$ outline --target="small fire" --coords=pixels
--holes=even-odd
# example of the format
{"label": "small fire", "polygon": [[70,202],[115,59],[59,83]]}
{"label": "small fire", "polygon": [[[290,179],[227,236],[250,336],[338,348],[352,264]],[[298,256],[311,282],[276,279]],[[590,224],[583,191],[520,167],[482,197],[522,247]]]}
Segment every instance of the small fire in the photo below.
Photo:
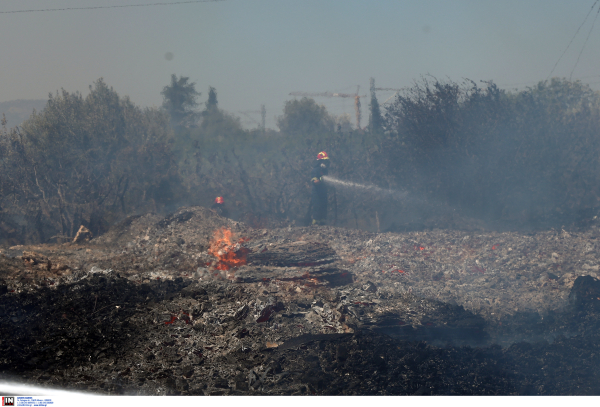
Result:
{"label": "small fire", "polygon": [[232,231],[226,228],[216,229],[215,231],[208,250],[209,253],[218,259],[215,269],[226,271],[234,267],[238,267],[247,264],[246,256],[251,251],[240,244],[247,240],[243,238],[234,243],[232,240],[233,235]]}

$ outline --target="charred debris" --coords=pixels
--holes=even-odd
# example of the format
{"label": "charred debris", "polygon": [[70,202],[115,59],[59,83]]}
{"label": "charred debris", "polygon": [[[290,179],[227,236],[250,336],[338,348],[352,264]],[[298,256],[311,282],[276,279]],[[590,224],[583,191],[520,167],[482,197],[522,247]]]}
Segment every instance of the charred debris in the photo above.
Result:
{"label": "charred debris", "polygon": [[98,238],[80,238],[78,243],[5,247],[0,256],[0,372],[5,379],[107,394],[158,395],[263,395],[292,394],[341,395],[472,394],[485,395],[534,394],[600,394],[600,292],[598,246],[599,229],[594,225],[581,232],[549,231],[532,234],[435,230],[424,232],[374,233],[330,227],[253,229],[201,207],[186,207],[165,218],[151,214],[129,218]]}

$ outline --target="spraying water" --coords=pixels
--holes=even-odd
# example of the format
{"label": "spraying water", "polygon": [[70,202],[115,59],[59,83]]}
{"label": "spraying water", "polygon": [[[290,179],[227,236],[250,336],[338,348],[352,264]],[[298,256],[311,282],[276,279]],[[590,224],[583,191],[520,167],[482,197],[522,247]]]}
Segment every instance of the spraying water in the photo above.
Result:
{"label": "spraying water", "polygon": [[328,183],[343,187],[355,189],[365,193],[374,194],[381,196],[387,196],[391,198],[400,199],[405,199],[409,196],[408,192],[381,188],[374,185],[366,185],[347,181],[343,181],[329,176],[323,176],[323,179]]}

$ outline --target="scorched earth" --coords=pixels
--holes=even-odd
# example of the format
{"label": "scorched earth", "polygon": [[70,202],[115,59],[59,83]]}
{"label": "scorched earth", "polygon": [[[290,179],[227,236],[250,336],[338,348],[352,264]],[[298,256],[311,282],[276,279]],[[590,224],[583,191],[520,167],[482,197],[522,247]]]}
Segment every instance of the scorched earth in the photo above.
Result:
{"label": "scorched earth", "polygon": [[600,294],[598,246],[599,228],[593,225],[577,231],[549,231],[533,233],[438,230],[403,233],[374,233],[331,227],[253,229],[201,207],[187,207],[165,218],[152,214],[128,218],[105,234],[87,242],[6,247],[0,254],[0,371],[3,379],[108,394],[173,395],[268,394],[384,394],[500,394],[600,394]]}

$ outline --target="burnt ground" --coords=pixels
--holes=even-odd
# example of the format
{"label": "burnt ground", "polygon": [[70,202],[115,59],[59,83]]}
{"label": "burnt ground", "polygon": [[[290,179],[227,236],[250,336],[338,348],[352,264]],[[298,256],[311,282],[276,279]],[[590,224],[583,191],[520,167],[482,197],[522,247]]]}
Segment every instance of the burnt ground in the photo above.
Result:
{"label": "burnt ground", "polygon": [[[598,240],[600,230],[595,224],[577,232],[551,231],[531,233],[442,230],[380,234],[329,227],[257,229],[220,217],[206,208],[183,208],[166,218],[151,214],[127,219],[107,233],[86,243],[5,247],[0,256],[0,378],[107,394],[174,395],[362,394],[600,395],[600,294]],[[217,253],[211,240],[222,227],[234,233],[231,245]]]}

